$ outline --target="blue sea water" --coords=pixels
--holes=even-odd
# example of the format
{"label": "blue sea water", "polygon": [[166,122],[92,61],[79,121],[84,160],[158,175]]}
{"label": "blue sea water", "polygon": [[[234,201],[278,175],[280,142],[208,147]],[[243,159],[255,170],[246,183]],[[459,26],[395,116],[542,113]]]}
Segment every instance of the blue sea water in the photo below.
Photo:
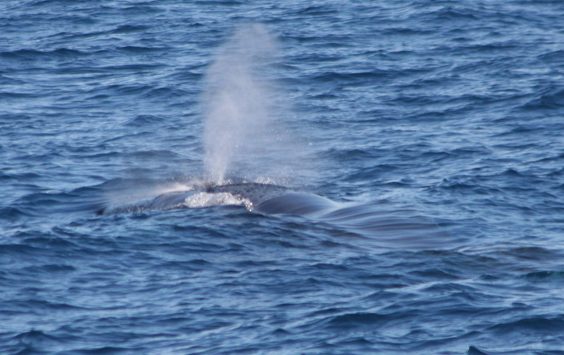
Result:
{"label": "blue sea water", "polygon": [[[263,353],[312,354],[564,354],[564,1],[544,0],[250,1],[156,1],[5,0],[0,3],[0,258],[0,353]],[[275,37],[281,54],[267,72],[291,107],[282,119],[290,135],[298,142],[290,158],[305,146],[312,156],[294,171],[295,180],[282,185],[330,199],[337,207],[322,214],[268,214],[221,202],[178,208],[142,208],[141,201],[203,177],[205,75],[221,47],[239,27],[259,23]]]}

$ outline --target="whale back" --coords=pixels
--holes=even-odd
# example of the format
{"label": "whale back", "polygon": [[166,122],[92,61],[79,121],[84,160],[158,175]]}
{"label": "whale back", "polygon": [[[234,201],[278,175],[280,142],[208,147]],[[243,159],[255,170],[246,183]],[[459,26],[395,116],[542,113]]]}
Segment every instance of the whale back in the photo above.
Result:
{"label": "whale back", "polygon": [[291,190],[283,186],[271,184],[253,183],[233,183],[235,184],[215,185],[208,186],[205,191],[209,193],[228,193],[238,197],[248,199],[255,206],[267,200],[284,194]]}
{"label": "whale back", "polygon": [[229,193],[235,196],[251,201],[254,211],[266,214],[289,214],[302,215],[309,214],[332,208],[334,207],[335,203],[328,199],[311,193],[300,192],[292,190],[286,187],[272,184],[248,183],[240,183],[236,184],[231,184],[212,186],[208,187],[206,191],[212,193]]}
{"label": "whale back", "polygon": [[336,205],[333,201],[311,193],[299,192],[280,185],[257,183],[232,183],[221,185],[196,185],[185,191],[166,192],[150,199],[123,206],[102,209],[98,211],[99,214],[142,211],[147,210],[164,210],[180,208],[208,207],[218,205],[243,205],[252,211],[264,214],[285,214],[304,215],[330,209]]}
{"label": "whale back", "polygon": [[295,192],[289,192],[264,200],[255,207],[256,211],[265,214],[284,214],[305,215],[333,209],[335,207],[335,203],[328,199],[311,193]]}

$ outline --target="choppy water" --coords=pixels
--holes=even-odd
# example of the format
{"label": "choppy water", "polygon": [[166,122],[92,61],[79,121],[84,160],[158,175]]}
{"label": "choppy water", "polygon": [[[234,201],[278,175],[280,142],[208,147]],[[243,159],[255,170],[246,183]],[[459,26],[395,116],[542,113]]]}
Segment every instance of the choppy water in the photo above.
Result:
{"label": "choppy water", "polygon": [[[65,353],[287,353],[564,354],[564,2],[555,0],[401,1],[378,2],[342,1],[105,1],[9,0],[0,2],[0,175],[3,197],[0,203],[0,353],[60,352]],[[335,206],[318,214],[269,214],[221,203],[238,196],[217,195],[214,204],[204,195],[168,208],[146,208],[158,194],[195,187],[203,172],[203,78],[218,49],[240,24],[261,23],[276,36],[282,56],[269,73],[293,107],[284,118],[287,129],[316,157],[302,164],[290,188],[330,199]]]}

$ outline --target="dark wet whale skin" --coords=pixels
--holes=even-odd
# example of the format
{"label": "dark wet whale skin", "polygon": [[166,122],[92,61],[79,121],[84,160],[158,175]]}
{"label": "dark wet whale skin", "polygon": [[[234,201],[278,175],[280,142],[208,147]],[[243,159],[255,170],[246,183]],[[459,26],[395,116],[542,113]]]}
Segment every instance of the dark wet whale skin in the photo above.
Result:
{"label": "dark wet whale skin", "polygon": [[230,193],[238,197],[245,198],[251,201],[253,205],[253,211],[266,214],[288,214],[305,215],[331,209],[335,207],[335,202],[321,196],[305,192],[295,191],[283,186],[269,184],[251,183],[241,183],[239,184],[232,184],[213,186],[208,187],[206,191],[212,193],[225,192]]}
{"label": "dark wet whale skin", "polygon": [[257,205],[254,210],[260,213],[271,214],[282,214],[305,215],[316,213],[324,212],[332,210],[336,207],[336,203],[328,199],[321,196],[309,193],[299,192],[288,192],[281,195],[265,200]]}

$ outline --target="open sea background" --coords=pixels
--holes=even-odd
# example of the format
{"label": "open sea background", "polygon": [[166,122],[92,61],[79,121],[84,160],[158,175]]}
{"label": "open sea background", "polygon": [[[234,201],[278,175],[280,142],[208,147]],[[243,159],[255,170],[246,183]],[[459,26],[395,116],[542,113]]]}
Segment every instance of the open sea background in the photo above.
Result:
{"label": "open sea background", "polygon": [[[288,353],[345,354],[362,353],[405,354],[564,354],[564,1],[542,0],[256,1],[155,1],[7,0],[0,2],[0,345],[0,353]],[[268,74],[277,81],[292,109],[284,119],[289,131],[315,154],[315,164],[305,161],[292,186],[349,205],[331,218],[253,213],[240,206],[152,210],[96,215],[99,205],[110,200],[125,203],[148,186],[178,184],[203,174],[202,99],[204,76],[217,51],[239,25],[260,22],[276,37],[282,54]]]}

